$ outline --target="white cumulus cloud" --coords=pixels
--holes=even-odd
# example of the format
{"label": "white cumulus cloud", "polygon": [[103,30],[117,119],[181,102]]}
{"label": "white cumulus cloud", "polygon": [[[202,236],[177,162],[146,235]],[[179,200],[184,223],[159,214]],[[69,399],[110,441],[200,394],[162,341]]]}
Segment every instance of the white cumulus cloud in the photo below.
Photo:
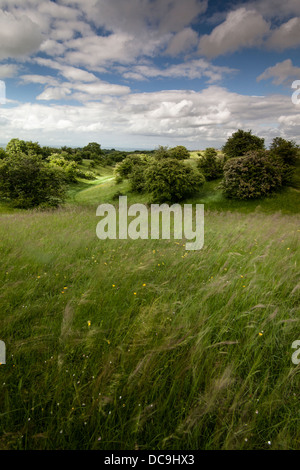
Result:
{"label": "white cumulus cloud", "polygon": [[300,17],[295,17],[284,23],[278,28],[273,31],[267,42],[267,47],[277,50],[282,50],[298,46],[300,45]]}
{"label": "white cumulus cloud", "polygon": [[295,67],[290,59],[286,59],[285,61],[278,63],[274,66],[267,68],[258,78],[257,76],[257,81],[272,79],[272,82],[276,85],[280,85],[284,83],[291,83],[292,79],[300,78],[300,67]]}
{"label": "white cumulus cloud", "polygon": [[11,13],[0,10],[0,42],[1,46],[0,51],[0,60],[8,58],[18,58],[37,51],[42,43],[43,39],[39,26],[31,21],[26,15],[21,15],[18,19]]}
{"label": "white cumulus cloud", "polygon": [[149,65],[138,65],[130,67],[129,71],[125,68],[121,68],[119,69],[125,78],[141,80],[161,77],[195,79],[205,78],[209,84],[219,81],[227,75],[231,75],[237,72],[238,70],[223,66],[215,66],[206,60],[202,59],[194,59],[196,60],[187,61],[183,63],[171,65],[165,68],[160,68]]}
{"label": "white cumulus cloud", "polygon": [[[251,129],[256,134],[269,140],[276,136],[297,140],[300,130],[299,113],[297,107],[292,105],[290,97],[281,95],[263,96],[248,96],[231,92],[220,86],[210,86],[200,92],[181,90],[166,91],[147,93],[134,93],[118,96],[107,96],[102,101],[88,102],[79,107],[70,105],[22,104],[7,108],[0,107],[0,118],[2,125],[2,136],[8,140],[13,137],[28,138],[49,142],[54,141],[57,145],[61,142],[77,145],[92,139],[100,142],[108,137],[115,148],[131,143],[133,138],[136,144],[148,142],[150,149],[161,143],[172,144],[181,143],[189,148],[201,148],[205,146],[221,146],[226,140],[227,136],[238,128]],[[97,90],[82,90],[83,93],[98,92]]]}
{"label": "white cumulus cloud", "polygon": [[17,74],[18,70],[18,66],[15,64],[3,64],[1,65],[0,66],[0,79],[10,78],[15,76]]}
{"label": "white cumulus cloud", "polygon": [[188,52],[192,48],[198,44],[198,35],[192,28],[188,27],[177,33],[173,36],[169,43],[165,53],[172,56],[176,56],[183,52]]}
{"label": "white cumulus cloud", "polygon": [[254,10],[248,10],[243,7],[231,12],[227,15],[226,20],[216,27],[213,30],[210,34],[202,36],[199,43],[199,52],[204,55],[212,58],[229,52],[233,52],[245,47],[257,46],[261,44],[265,35],[269,32],[269,25],[264,19],[261,14]]}

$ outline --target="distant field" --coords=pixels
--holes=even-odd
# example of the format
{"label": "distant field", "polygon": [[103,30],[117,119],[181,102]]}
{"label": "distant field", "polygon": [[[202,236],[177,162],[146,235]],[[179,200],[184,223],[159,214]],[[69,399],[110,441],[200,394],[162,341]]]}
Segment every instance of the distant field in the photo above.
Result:
{"label": "distant field", "polygon": [[96,207],[103,202],[119,203],[113,197],[117,190],[128,196],[128,203],[147,202],[147,196],[128,193],[128,183],[114,184],[112,168],[98,168],[98,180],[82,181],[70,189],[65,207],[50,211],[15,211],[2,204],[0,218],[0,251],[2,267],[0,274],[0,339],[6,342],[8,364],[0,366],[0,449],[68,449],[147,450],[244,449],[300,449],[299,406],[300,366],[292,363],[292,343],[300,337],[299,237],[300,233],[299,201],[297,184],[270,198],[249,203],[226,200],[217,188],[219,182],[206,183],[198,197],[190,201],[205,203],[205,241],[203,250],[192,252],[185,251],[185,240],[99,240],[96,236]]}

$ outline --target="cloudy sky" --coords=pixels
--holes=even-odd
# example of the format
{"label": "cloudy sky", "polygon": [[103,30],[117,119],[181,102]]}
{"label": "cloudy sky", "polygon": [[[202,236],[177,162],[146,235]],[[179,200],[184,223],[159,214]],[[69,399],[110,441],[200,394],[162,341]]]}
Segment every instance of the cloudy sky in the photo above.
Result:
{"label": "cloudy sky", "polygon": [[[184,145],[191,149],[201,149],[211,146],[220,148],[229,136],[240,127],[265,138],[267,144],[277,135],[300,142],[300,104],[292,103],[292,82],[300,79],[300,0],[294,0],[76,0],[0,0],[0,144],[4,144],[14,137],[36,141],[44,145],[58,145],[82,146],[92,141],[98,141],[103,148],[121,148],[152,149],[160,145]],[[5,84],[6,100],[1,97]]]}

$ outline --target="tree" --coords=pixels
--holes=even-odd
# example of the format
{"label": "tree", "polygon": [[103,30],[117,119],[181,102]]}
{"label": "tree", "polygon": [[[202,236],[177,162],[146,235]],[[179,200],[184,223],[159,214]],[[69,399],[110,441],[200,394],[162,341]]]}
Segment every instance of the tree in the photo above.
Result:
{"label": "tree", "polygon": [[28,155],[24,153],[20,153],[17,155],[13,155],[0,161],[0,196],[11,200],[16,207],[27,208],[35,207],[40,205],[47,206],[57,206],[64,200],[65,194],[65,181],[63,171],[60,167],[51,167],[39,157],[34,155]]}
{"label": "tree", "polygon": [[102,152],[100,144],[96,143],[97,142],[92,142],[90,143],[82,149],[84,158],[90,159],[97,160],[101,159],[103,152]]}
{"label": "tree", "polygon": [[162,146],[160,145],[154,152],[154,157],[160,160],[161,159],[170,158],[175,159],[182,160],[190,158],[190,156],[189,152],[185,147],[181,145],[174,147],[170,149],[169,150],[167,146]]}
{"label": "tree", "polygon": [[227,141],[225,145],[224,145],[222,149],[225,155],[230,158],[239,157],[244,155],[248,152],[254,150],[263,150],[265,147],[264,143],[264,139],[253,135],[251,130],[247,132],[240,129],[232,135]]}
{"label": "tree", "polygon": [[42,155],[42,149],[38,142],[26,141],[25,140],[26,148],[26,153],[29,155]]}
{"label": "tree", "polygon": [[64,174],[64,178],[67,183],[72,183],[77,182],[76,175],[77,177],[77,171],[78,167],[76,162],[74,161],[67,160],[60,154],[55,153],[48,157],[47,161],[49,162],[49,166],[52,167],[58,167],[62,169]]}
{"label": "tree", "polygon": [[175,159],[182,160],[190,158],[190,154],[186,147],[180,145],[170,149],[169,152],[168,151],[170,157]]}
{"label": "tree", "polygon": [[204,154],[200,159],[197,164],[198,169],[202,172],[206,180],[212,180],[217,179],[221,177],[223,173],[223,161],[218,155],[214,148],[207,148],[204,153]]}
{"label": "tree", "polygon": [[145,191],[146,187],[146,174],[145,174],[147,167],[147,163],[145,160],[141,160],[141,162],[137,164],[134,165],[131,172],[129,176],[130,186],[131,191],[141,193]]}
{"label": "tree", "polygon": [[27,151],[26,142],[17,138],[12,138],[8,143],[6,147],[6,153],[10,156],[16,156],[21,153],[27,154]]}
{"label": "tree", "polygon": [[20,154],[21,153],[23,153],[27,155],[42,155],[43,153],[42,149],[38,143],[36,142],[20,140],[20,139],[15,138],[10,140],[6,147],[6,151],[8,155],[12,156],[16,156]]}
{"label": "tree", "polygon": [[131,154],[126,157],[122,162],[118,163],[115,169],[115,173],[117,178],[117,182],[121,182],[124,179],[128,179],[130,175],[133,170],[134,166],[139,165],[140,165],[142,161],[141,157],[137,155]]}
{"label": "tree", "polygon": [[6,158],[7,158],[7,154],[3,148],[0,148],[0,160]]}
{"label": "tree", "polygon": [[293,141],[288,141],[280,137],[275,137],[272,142],[270,148],[270,154],[276,157],[280,157],[286,164],[293,165],[296,163],[297,158],[299,150],[299,146]]}
{"label": "tree", "polygon": [[252,151],[242,157],[230,159],[224,164],[224,178],[222,182],[222,187],[225,194],[228,198],[245,199],[255,199],[264,197],[278,190],[289,181],[291,175],[289,166],[283,163],[282,160],[272,158],[267,151]]}
{"label": "tree", "polygon": [[103,162],[106,165],[114,165],[123,161],[126,157],[126,152],[123,152],[117,151],[116,150],[112,152],[105,155]]}
{"label": "tree", "polygon": [[170,158],[170,156],[169,151],[167,146],[162,146],[160,145],[154,152],[154,157],[159,160],[162,159],[166,158]]}
{"label": "tree", "polygon": [[198,192],[205,180],[204,176],[198,171],[180,161],[169,158],[165,160],[154,160],[147,169],[145,173],[145,188],[152,196],[153,202],[178,202]]}

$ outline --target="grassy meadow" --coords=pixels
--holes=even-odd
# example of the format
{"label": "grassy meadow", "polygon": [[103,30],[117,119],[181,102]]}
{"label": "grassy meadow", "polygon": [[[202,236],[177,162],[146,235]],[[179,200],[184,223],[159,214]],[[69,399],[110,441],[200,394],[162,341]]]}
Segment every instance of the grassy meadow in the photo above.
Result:
{"label": "grassy meadow", "polygon": [[260,201],[241,202],[225,199],[218,187],[219,181],[207,182],[197,197],[185,202],[205,204],[205,241],[202,251],[185,251],[185,240],[99,240],[96,235],[96,207],[103,202],[118,203],[113,197],[117,191],[128,196],[128,204],[147,201],[146,196],[128,193],[128,182],[115,185],[112,168],[98,168],[98,180],[82,181],[70,188],[66,204],[58,210],[14,210],[2,203],[0,211],[0,312],[1,338],[7,345],[7,364],[0,367],[0,449],[206,450],[219,449],[300,449],[300,366],[292,363],[292,343],[300,338],[299,300],[300,296],[299,263],[300,208],[299,182],[275,195]]}

